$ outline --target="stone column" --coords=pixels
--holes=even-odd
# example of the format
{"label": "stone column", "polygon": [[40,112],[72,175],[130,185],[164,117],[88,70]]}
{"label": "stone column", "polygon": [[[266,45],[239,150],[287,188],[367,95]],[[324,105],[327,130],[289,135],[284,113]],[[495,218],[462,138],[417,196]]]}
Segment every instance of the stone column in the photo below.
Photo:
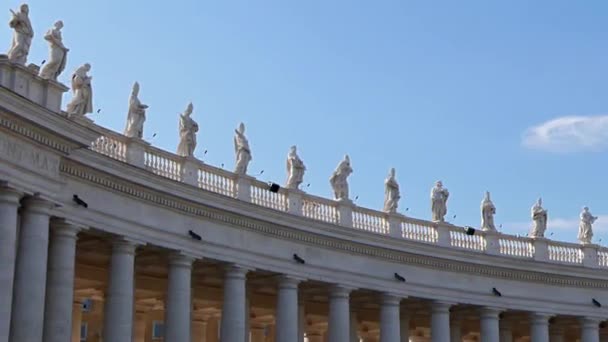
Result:
{"label": "stone column", "polygon": [[64,220],[53,220],[49,247],[46,289],[45,315],[44,326],[43,342],[65,342],[71,339],[72,331],[73,296],[74,290],[75,266],[76,240],[80,228]]}
{"label": "stone column", "polygon": [[431,309],[431,342],[450,342],[450,314],[449,310],[452,305],[448,303],[438,302],[433,302]]}
{"label": "stone column", "polygon": [[0,318],[0,342],[7,342],[9,338],[9,329],[10,325],[14,278],[16,254],[17,228],[17,222],[20,193],[13,189],[2,186],[0,188],[0,285]]}
{"label": "stone column", "polygon": [[351,307],[350,318],[350,342],[359,342],[358,329],[358,321],[357,314]]}
{"label": "stone column", "polygon": [[495,308],[485,307],[480,310],[481,340],[484,341],[498,341],[500,336],[499,329],[499,318],[500,310]]}
{"label": "stone column", "polygon": [[135,315],[134,328],[134,342],[146,342],[147,317],[146,313],[141,311],[136,311]]}
{"label": "stone column", "polygon": [[279,278],[277,301],[276,322],[276,342],[293,342],[298,340],[298,285],[301,280],[284,275]]}
{"label": "stone column", "polygon": [[548,321],[551,315],[543,313],[532,313],[530,317],[530,331],[531,341],[538,342],[549,342]]}
{"label": "stone column", "polygon": [[224,281],[224,290],[220,337],[222,342],[243,342],[245,338],[245,322],[246,282],[246,276],[247,270],[240,266],[233,264],[226,267]]}
{"label": "stone column", "polygon": [[410,320],[410,316],[409,312],[401,312],[400,323],[400,342],[409,342]]}
{"label": "stone column", "polygon": [[251,342],[266,342],[265,329],[265,327],[261,325],[255,325],[251,327]]}
{"label": "stone column", "polygon": [[83,308],[83,304],[80,300],[73,301],[72,310],[72,321],[71,342],[81,342],[80,336],[81,332],[82,316]]}
{"label": "stone column", "polygon": [[580,319],[581,329],[581,342],[600,342],[599,335],[599,326],[600,320],[596,318],[585,317]]}
{"label": "stone column", "polygon": [[382,296],[380,318],[380,342],[396,342],[400,341],[400,307],[399,309],[400,297],[385,293]]}
{"label": "stone column", "polygon": [[38,342],[43,340],[43,330],[47,266],[50,211],[52,204],[38,197],[29,197],[23,201],[24,209],[22,213],[22,219],[19,237],[19,247],[17,253],[14,284],[10,338],[10,342]]}
{"label": "stone column", "polygon": [[191,315],[192,311],[191,292],[191,278],[192,264],[195,258],[179,253],[174,253],[169,256],[169,264],[167,294],[165,309],[165,340],[175,342],[191,342]]}
{"label": "stone column", "polygon": [[328,341],[349,341],[350,329],[349,324],[350,319],[349,301],[350,289],[335,284],[330,290],[329,301],[328,337]]}
{"label": "stone column", "polygon": [[108,287],[106,293],[106,297],[103,328],[103,335],[104,341],[121,342],[131,342],[133,334],[134,298],[134,264],[136,244],[134,242],[123,239],[114,239],[112,246],[112,253],[110,263]]}
{"label": "stone column", "polygon": [[450,341],[453,342],[462,342],[462,315],[459,313],[453,313],[450,322]]}
{"label": "stone column", "polygon": [[513,342],[513,335],[511,327],[511,323],[508,319],[502,318],[499,323],[500,338],[500,342]]}

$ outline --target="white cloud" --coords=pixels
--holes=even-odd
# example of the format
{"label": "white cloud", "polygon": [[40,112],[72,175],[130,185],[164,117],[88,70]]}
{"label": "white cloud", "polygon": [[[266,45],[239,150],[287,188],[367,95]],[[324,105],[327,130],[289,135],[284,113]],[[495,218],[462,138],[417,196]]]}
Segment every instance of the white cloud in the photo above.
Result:
{"label": "white cloud", "polygon": [[528,128],[524,134],[522,142],[525,147],[554,152],[569,152],[585,150],[592,150],[596,151],[608,147],[608,115],[603,115],[599,116],[566,116],[547,121],[539,125]]}

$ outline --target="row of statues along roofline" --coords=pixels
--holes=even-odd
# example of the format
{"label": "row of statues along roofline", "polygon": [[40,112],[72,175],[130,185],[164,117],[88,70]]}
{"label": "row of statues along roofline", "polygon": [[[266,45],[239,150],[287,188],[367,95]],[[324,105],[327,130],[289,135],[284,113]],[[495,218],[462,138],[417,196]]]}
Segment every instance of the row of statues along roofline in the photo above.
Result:
{"label": "row of statues along roofline", "polygon": [[[34,34],[29,17],[29,6],[23,3],[17,11],[10,10],[11,14],[9,25],[13,30],[13,38],[7,55],[10,62],[25,66]],[[69,117],[74,119],[83,118],[93,111],[92,77],[87,74],[92,67],[86,62],[73,73],[71,79],[72,99],[67,105],[66,111]],[[56,21],[43,37],[49,43],[49,58],[39,71],[39,76],[44,79],[55,81],[65,68],[69,49],[64,46],[61,32],[63,21]],[[129,100],[127,119],[124,135],[130,138],[142,139],[148,106],[142,103],[139,98],[140,85],[135,81]],[[179,118],[179,142],[176,153],[182,157],[193,158],[197,143],[198,123],[192,118],[193,106],[191,102]],[[333,191],[335,201],[350,202],[348,178],[353,172],[349,156],[345,155],[332,174],[329,181]],[[245,125],[241,122],[234,134],[235,164],[234,172],[239,175],[246,175],[248,166],[252,159],[252,155],[248,140],[245,134]],[[304,162],[298,155],[296,146],[292,146],[287,157],[287,179],[285,187],[296,191],[303,182],[306,169]],[[445,222],[449,193],[441,181],[437,181],[430,193],[432,222]],[[394,167],[393,167],[385,181],[384,213],[396,214],[401,196]],[[540,197],[531,209],[532,227],[528,236],[535,238],[543,238],[547,227],[547,210],[542,207],[542,201]],[[588,207],[584,207],[580,215],[578,239],[581,244],[590,244],[593,236],[593,223],[598,219],[591,214]],[[490,193],[487,191],[481,203],[481,230],[486,231],[496,231],[494,220],[496,208],[490,198]]]}

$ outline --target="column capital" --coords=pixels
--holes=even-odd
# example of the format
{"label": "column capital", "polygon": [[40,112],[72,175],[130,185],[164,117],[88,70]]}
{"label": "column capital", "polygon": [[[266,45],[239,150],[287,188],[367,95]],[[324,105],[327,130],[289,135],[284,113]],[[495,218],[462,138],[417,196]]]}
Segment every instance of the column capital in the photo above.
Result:
{"label": "column capital", "polygon": [[54,218],[50,220],[51,232],[54,236],[60,236],[72,238],[76,238],[77,235],[80,231],[86,229],[83,226],[68,220],[64,218]]}
{"label": "column capital", "polygon": [[549,319],[554,316],[554,314],[538,312],[534,312],[530,313],[530,316],[532,323],[537,323],[548,324]]}
{"label": "column capital", "polygon": [[580,317],[579,320],[580,323],[583,328],[586,327],[591,327],[598,328],[599,330],[599,325],[603,320],[602,318],[585,316],[586,317]]}
{"label": "column capital", "polygon": [[307,279],[300,277],[294,276],[292,275],[282,274],[276,276],[278,283],[279,288],[286,288],[297,289],[300,282],[301,282]]}
{"label": "column capital", "polygon": [[407,298],[402,296],[401,296],[391,293],[385,292],[381,294],[381,301],[382,305],[398,306],[400,303],[402,299]]}
{"label": "column capital", "polygon": [[0,180],[0,203],[5,203],[9,204],[18,205],[21,197],[23,196],[23,193],[9,186],[7,182],[1,182]]}
{"label": "column capital", "polygon": [[136,247],[137,248],[140,244],[140,243],[134,240],[128,238],[122,237],[117,237],[112,240],[112,248],[113,252],[117,252],[127,254],[135,254]]}
{"label": "column capital", "polygon": [[26,197],[22,202],[23,208],[29,212],[33,212],[41,214],[46,214],[46,215],[50,214],[50,210],[54,207],[54,203],[41,197],[39,194],[34,194],[36,195]]}
{"label": "column capital", "polygon": [[350,292],[354,290],[356,288],[335,284],[334,284],[330,286],[329,295],[330,298],[349,298],[350,294]]}
{"label": "column capital", "polygon": [[499,318],[500,313],[504,311],[504,310],[499,308],[493,307],[483,307],[479,309],[479,311],[481,318]]}
{"label": "column capital", "polygon": [[180,251],[170,252],[168,259],[168,264],[171,266],[178,266],[180,267],[191,268],[193,263],[195,259],[195,257],[191,256]]}
{"label": "column capital", "polygon": [[431,309],[432,313],[439,313],[444,312],[448,313],[451,307],[457,304],[458,303],[439,301],[433,301],[431,305]]}
{"label": "column capital", "polygon": [[238,264],[232,263],[224,265],[224,269],[225,273],[225,277],[229,278],[244,279],[245,279],[246,275],[252,269]]}

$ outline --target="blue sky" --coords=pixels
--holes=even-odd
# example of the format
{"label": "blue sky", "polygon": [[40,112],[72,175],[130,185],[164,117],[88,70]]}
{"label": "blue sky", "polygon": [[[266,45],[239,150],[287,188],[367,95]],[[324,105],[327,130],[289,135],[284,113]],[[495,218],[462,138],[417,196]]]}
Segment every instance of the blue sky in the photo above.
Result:
{"label": "blue sky", "polygon": [[[439,178],[450,191],[449,214],[456,224],[479,226],[479,204],[488,189],[497,208],[496,222],[508,233],[527,234],[530,208],[538,196],[542,196],[550,218],[548,233],[561,240],[575,241],[579,209],[585,204],[598,216],[596,239],[608,235],[608,183],[606,179],[608,136],[608,90],[608,2],[599,0],[421,1],[388,0],[375,2],[336,0],[197,1],[33,0],[29,2],[35,35],[29,61],[38,64],[48,56],[43,34],[57,18],[64,20],[64,44],[70,49],[68,66],[61,78],[66,84],[73,69],[87,61],[92,64],[94,106],[102,111],[92,116],[97,123],[122,132],[131,86],[135,80],[141,84],[141,100],[150,106],[144,136],[158,135],[151,143],[174,152],[178,142],[177,119],[190,100],[194,103],[194,117],[200,125],[198,155],[207,150],[205,162],[233,169],[232,135],[239,122],[244,122],[253,152],[252,173],[265,172],[258,178],[280,182],[285,181],[285,158],[290,145],[296,144],[308,168],[305,181],[311,184],[307,192],[330,197],[329,176],[345,153],[349,153],[355,171],[350,179],[352,197],[358,196],[357,205],[381,209],[383,194],[383,182],[390,167],[395,167],[402,191],[401,209],[409,208],[408,215],[429,219],[429,190]],[[5,23],[0,38],[8,50],[12,33]],[[10,0],[4,4],[8,23],[8,7],[16,8],[21,2]]]}

